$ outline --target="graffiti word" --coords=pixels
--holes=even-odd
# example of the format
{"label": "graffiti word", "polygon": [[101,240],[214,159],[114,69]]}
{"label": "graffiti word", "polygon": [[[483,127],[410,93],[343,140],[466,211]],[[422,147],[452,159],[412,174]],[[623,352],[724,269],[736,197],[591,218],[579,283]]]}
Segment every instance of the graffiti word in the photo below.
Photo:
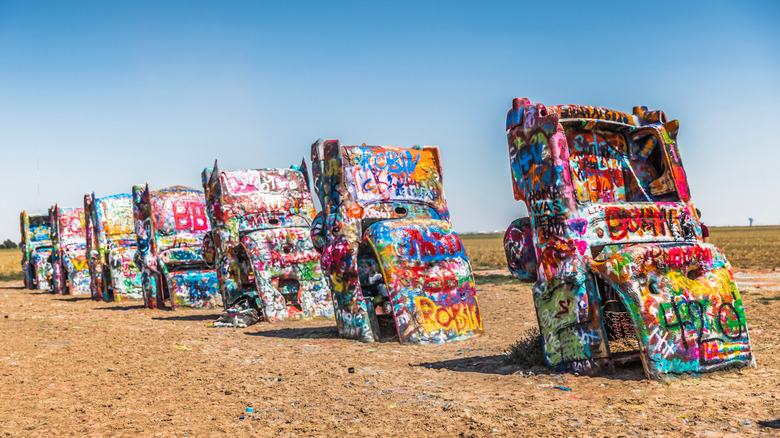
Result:
{"label": "graffiti word", "polygon": [[399,230],[403,233],[401,237],[401,241],[397,244],[397,254],[406,256],[410,258],[425,261],[438,261],[460,256],[465,258],[466,256],[462,242],[456,234],[443,232],[431,231],[424,233],[420,230],[410,228]]}
{"label": "graffiti word", "polygon": [[205,211],[205,207],[202,203],[194,202],[174,202],[172,206],[176,230],[208,230],[208,224]]}
{"label": "graffiti word", "polygon": [[440,330],[453,331],[457,333],[480,331],[482,330],[478,307],[475,305],[470,305],[464,302],[453,304],[449,306],[439,306],[432,300],[426,297],[418,296],[414,298],[416,307],[419,309],[422,320],[422,324],[426,332],[433,333]]}
{"label": "graffiti word", "polygon": [[647,206],[628,209],[617,207],[606,207],[605,217],[610,238],[617,240],[628,238],[629,233],[637,233],[641,235],[648,233],[654,236],[680,236],[681,227],[678,209],[655,206]]}
{"label": "graffiti word", "polygon": [[653,265],[658,266],[665,265],[673,269],[680,269],[684,267],[691,266],[698,262],[702,262],[708,265],[712,263],[714,255],[710,248],[697,245],[692,245],[688,246],[681,246],[667,247],[659,246],[650,248],[644,255],[643,263],[646,265]]}
{"label": "graffiti word", "polygon": [[[714,329],[729,341],[739,340],[746,332],[746,327],[744,321],[744,317],[731,302],[723,303],[715,309],[715,303],[705,297],[698,300],[690,300],[682,299],[668,303],[660,303],[659,312],[663,317],[663,326],[668,330],[680,329],[680,339],[685,350],[690,347],[686,334],[685,329],[693,330],[697,333],[696,342],[700,346],[706,343],[715,341],[724,342],[722,337],[704,337],[706,332],[710,332]],[[668,318],[671,308],[673,319]],[[708,312],[708,307],[712,309]]]}
{"label": "graffiti word", "polygon": [[400,173],[409,175],[414,173],[420,158],[419,154],[413,155],[411,150],[404,150],[399,153],[395,151],[387,149],[381,149],[385,152],[376,152],[371,148],[356,148],[359,153],[358,160],[355,164],[360,165],[363,172],[370,172],[377,174],[377,170],[384,171],[388,173]]}
{"label": "graffiti word", "polygon": [[633,124],[633,118],[628,114],[604,108],[582,105],[562,105],[560,106],[554,106],[549,108],[557,111],[562,119],[571,119],[575,118],[596,119],[610,121],[626,124]]}

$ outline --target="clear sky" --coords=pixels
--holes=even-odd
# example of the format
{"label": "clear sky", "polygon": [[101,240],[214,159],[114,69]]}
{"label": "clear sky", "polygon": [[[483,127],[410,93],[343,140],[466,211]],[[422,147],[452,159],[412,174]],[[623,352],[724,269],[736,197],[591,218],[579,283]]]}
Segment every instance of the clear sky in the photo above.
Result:
{"label": "clear sky", "polygon": [[148,181],[153,189],[178,184],[200,187],[200,171],[218,158],[223,169],[290,166],[309,156],[310,144],[319,137],[340,139],[344,144],[439,145],[442,149],[445,189],[457,231],[502,230],[525,209],[512,198],[504,118],[514,96],[548,104],[575,103],[602,106],[629,112],[634,105],[647,105],[681,121],[679,141],[694,200],[710,225],[745,224],[750,216],[759,224],[780,224],[780,147],[777,108],[780,101],[780,2],[548,2],[345,2],[166,2],[41,2],[0,0],[0,164],[4,170],[0,207],[0,239],[19,240],[18,215],[21,210],[36,211],[57,202],[64,206],[81,205],[85,192],[107,197]]}

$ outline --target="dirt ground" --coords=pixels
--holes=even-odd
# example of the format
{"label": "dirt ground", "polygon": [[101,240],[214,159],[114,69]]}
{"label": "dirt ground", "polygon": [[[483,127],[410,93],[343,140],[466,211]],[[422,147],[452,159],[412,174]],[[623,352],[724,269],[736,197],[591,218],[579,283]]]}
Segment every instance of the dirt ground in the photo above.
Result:
{"label": "dirt ground", "polygon": [[780,276],[772,272],[739,272],[738,276],[758,368],[661,383],[646,380],[639,366],[626,366],[613,376],[591,378],[502,365],[502,354],[524,331],[537,326],[529,285],[480,285],[480,302],[486,334],[481,338],[439,346],[403,346],[396,343],[365,344],[338,338],[333,321],[304,321],[230,329],[206,327],[217,312],[184,310],[175,312],[145,309],[137,303],[98,303],[87,299],[22,290],[20,281],[0,283],[0,431],[13,436],[77,435],[82,436],[201,436],[229,434],[233,436],[628,436],[780,436],[780,387]]}

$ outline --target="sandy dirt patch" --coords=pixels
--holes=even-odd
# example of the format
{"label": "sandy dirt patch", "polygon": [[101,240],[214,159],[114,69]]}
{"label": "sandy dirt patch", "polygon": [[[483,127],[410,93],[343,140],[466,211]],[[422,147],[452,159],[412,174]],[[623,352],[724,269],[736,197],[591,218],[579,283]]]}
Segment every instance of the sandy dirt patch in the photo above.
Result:
{"label": "sandy dirt patch", "polygon": [[92,436],[202,436],[220,434],[239,436],[649,436],[780,436],[779,370],[780,352],[780,306],[774,272],[750,273],[745,277],[744,302],[758,368],[663,383],[645,380],[640,366],[625,366],[617,375],[592,378],[503,365],[502,354],[523,331],[537,326],[528,285],[480,285],[479,294],[486,336],[443,346],[403,346],[396,343],[367,344],[339,339],[333,321],[304,321],[230,329],[206,327],[218,312],[182,310],[176,312],[147,310],[137,303],[97,303],[88,299],[25,291],[19,282],[0,283],[0,434],[38,436],[65,435]]}

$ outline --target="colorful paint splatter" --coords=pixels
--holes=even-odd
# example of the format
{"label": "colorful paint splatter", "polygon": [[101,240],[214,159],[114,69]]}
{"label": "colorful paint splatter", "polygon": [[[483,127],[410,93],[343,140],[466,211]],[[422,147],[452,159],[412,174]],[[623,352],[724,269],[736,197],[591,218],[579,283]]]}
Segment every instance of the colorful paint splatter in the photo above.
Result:
{"label": "colorful paint splatter", "polygon": [[145,305],[150,308],[163,308],[167,304],[175,310],[178,306],[201,308],[214,308],[221,303],[216,272],[207,266],[202,253],[203,240],[210,228],[206,214],[205,199],[202,191],[182,186],[175,186],[152,192],[147,186],[133,186],[133,212],[137,246],[135,261],[141,272],[141,281]]}
{"label": "colorful paint splatter", "polygon": [[525,202],[531,217],[513,222],[504,238],[509,268],[520,279],[535,281],[534,297],[547,363],[554,368],[595,374],[625,360],[641,358],[647,376],[658,380],[673,375],[713,371],[735,366],[754,365],[742,303],[729,262],[717,247],[704,243],[677,145],[678,121],[667,121],[665,113],[636,106],[631,114],[596,107],[565,105],[547,107],[516,98],[507,116],[509,151],[515,198]]}
{"label": "colorful paint splatter", "polygon": [[315,189],[324,209],[312,228],[314,244],[322,249],[322,266],[330,275],[338,328],[341,336],[368,342],[395,336],[401,343],[439,343],[467,338],[482,333],[482,325],[470,263],[459,237],[452,229],[443,190],[439,150],[434,146],[407,148],[379,146],[341,146],[337,140],[319,141],[311,146]]}
{"label": "colorful paint splatter", "polygon": [[90,295],[90,279],[86,253],[86,234],[83,208],[60,208],[56,205],[49,210],[51,225],[53,279],[52,283],[54,292],[63,294],[80,295]]}
{"label": "colorful paint splatter", "polygon": [[136,251],[136,239],[133,222],[132,195],[121,194],[97,199],[93,193],[84,197],[88,262],[91,280],[90,287],[93,299],[107,301],[121,301],[129,299],[139,300],[143,298],[141,283],[141,273],[134,262]]}
{"label": "colorful paint splatter", "polygon": [[48,214],[34,214],[30,215],[23,211],[20,216],[22,260],[22,269],[25,287],[29,289],[42,290],[52,290],[52,283],[53,269],[51,263],[52,250],[51,233],[51,222]]}
{"label": "colorful paint splatter", "polygon": [[221,293],[226,309],[243,297],[250,297],[263,320],[270,322],[291,319],[318,317],[333,318],[333,307],[326,279],[321,270],[319,253],[314,249],[310,233],[314,210],[306,168],[220,171],[216,162],[213,169],[205,169],[202,178],[208,206],[208,215],[213,229],[206,242],[218,274]]}

